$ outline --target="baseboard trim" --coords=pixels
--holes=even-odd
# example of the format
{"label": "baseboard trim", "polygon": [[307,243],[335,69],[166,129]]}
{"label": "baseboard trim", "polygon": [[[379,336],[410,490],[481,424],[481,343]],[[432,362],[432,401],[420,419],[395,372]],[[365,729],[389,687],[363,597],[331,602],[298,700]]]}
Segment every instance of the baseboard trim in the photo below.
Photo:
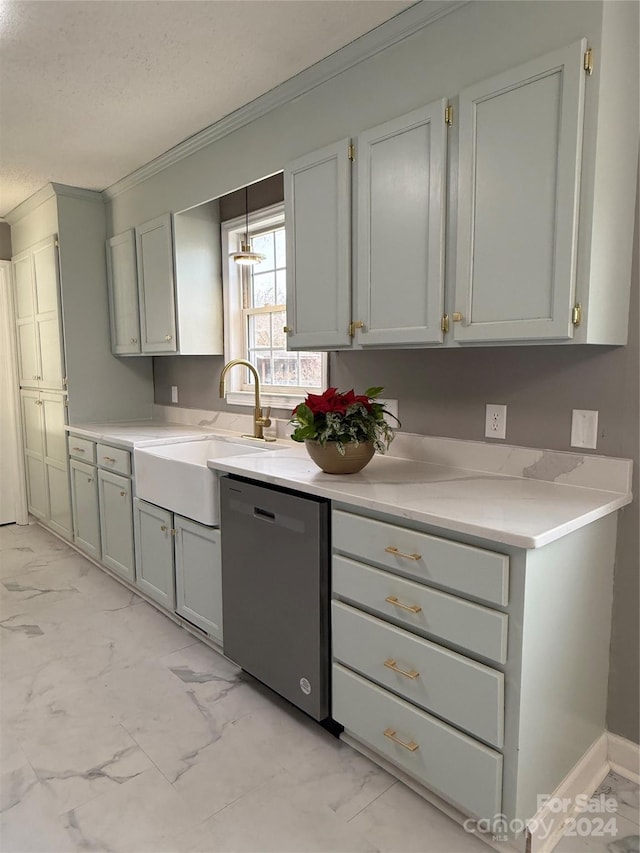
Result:
{"label": "baseboard trim", "polygon": [[608,747],[607,756],[610,770],[615,772],[639,784],[640,784],[640,745],[618,735],[611,733],[607,733],[608,743]]}

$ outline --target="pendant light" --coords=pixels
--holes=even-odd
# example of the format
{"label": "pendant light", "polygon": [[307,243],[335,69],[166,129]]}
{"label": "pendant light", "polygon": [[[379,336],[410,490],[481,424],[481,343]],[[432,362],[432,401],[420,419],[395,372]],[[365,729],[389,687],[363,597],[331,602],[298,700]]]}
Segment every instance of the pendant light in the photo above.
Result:
{"label": "pendant light", "polygon": [[264,260],[266,256],[260,253],[252,251],[248,238],[249,226],[248,193],[248,185],[245,189],[245,231],[244,240],[241,244],[241,248],[239,252],[229,253],[235,263],[246,266],[257,264]]}

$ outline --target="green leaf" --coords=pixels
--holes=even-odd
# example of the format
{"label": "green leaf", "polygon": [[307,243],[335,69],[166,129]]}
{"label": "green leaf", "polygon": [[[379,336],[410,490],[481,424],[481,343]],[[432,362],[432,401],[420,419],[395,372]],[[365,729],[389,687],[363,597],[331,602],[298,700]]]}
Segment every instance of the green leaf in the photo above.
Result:
{"label": "green leaf", "polygon": [[376,397],[384,390],[383,387],[371,387],[364,392],[365,396],[372,398]]}

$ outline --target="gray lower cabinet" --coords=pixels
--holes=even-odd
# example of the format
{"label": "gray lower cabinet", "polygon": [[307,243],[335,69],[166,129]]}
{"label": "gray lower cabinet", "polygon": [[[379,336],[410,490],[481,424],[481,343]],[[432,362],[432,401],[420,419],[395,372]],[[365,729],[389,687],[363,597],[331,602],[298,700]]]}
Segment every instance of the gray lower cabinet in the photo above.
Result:
{"label": "gray lower cabinet", "polygon": [[136,585],[150,597],[169,610],[175,610],[175,601],[173,549],[174,530],[172,525],[173,517],[171,512],[136,498],[134,498],[134,525],[136,560]]}
{"label": "gray lower cabinet", "polygon": [[73,535],[74,543],[88,554],[96,559],[101,560],[101,538],[97,471],[95,467],[72,458],[70,463],[73,525]]}
{"label": "gray lower cabinet", "polygon": [[102,563],[132,582],[135,578],[131,480],[127,477],[100,469],[98,474],[101,537],[102,541]]}
{"label": "gray lower cabinet", "polygon": [[206,527],[193,521],[176,516],[175,523],[176,612],[201,629],[214,639],[221,642],[223,638],[222,617],[222,592],[220,542],[220,530]]}
{"label": "gray lower cabinet", "polygon": [[147,595],[167,609],[174,611],[217,641],[222,643],[222,594],[220,548],[220,531],[182,517],[135,497],[133,506],[134,519],[136,562],[136,584]]}

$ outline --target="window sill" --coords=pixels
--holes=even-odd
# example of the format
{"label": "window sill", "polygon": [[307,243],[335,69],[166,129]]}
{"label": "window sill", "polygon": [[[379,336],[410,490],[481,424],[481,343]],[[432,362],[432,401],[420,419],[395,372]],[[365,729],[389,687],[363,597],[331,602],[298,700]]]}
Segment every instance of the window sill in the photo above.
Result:
{"label": "window sill", "polygon": [[[266,392],[261,392],[260,397],[262,407],[269,407],[276,409],[288,410],[289,412],[305,399],[305,395],[297,394],[278,394]],[[226,394],[226,402],[230,405],[254,407],[255,403],[255,395],[253,391],[228,391]]]}

